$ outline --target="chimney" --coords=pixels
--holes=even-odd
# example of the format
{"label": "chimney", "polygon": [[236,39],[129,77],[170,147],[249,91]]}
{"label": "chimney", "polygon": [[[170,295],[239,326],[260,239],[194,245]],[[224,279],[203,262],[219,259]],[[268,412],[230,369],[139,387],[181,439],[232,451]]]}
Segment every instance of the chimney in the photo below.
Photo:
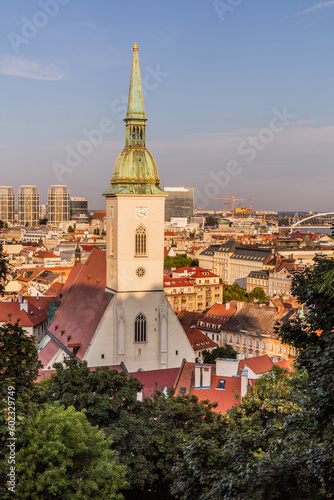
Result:
{"label": "chimney", "polygon": [[248,369],[246,369],[244,368],[241,374],[241,398],[245,396],[247,394],[248,384]]}
{"label": "chimney", "polygon": [[24,301],[20,303],[20,311],[24,310],[27,314],[28,312],[28,301],[26,298]]}
{"label": "chimney", "polygon": [[236,359],[218,358],[216,360],[216,375],[219,376],[228,376],[226,377],[236,376],[238,372],[238,366],[239,360]]}
{"label": "chimney", "polygon": [[230,306],[229,302],[225,304],[226,311],[227,310],[229,310]]}
{"label": "chimney", "polygon": [[18,302],[21,303],[22,303],[22,296],[21,292],[18,296]]}
{"label": "chimney", "polygon": [[200,365],[196,365],[195,368],[195,384],[194,388],[197,389],[201,388],[201,367]]}
{"label": "chimney", "polygon": [[202,388],[211,388],[211,366],[203,366],[202,369]]}

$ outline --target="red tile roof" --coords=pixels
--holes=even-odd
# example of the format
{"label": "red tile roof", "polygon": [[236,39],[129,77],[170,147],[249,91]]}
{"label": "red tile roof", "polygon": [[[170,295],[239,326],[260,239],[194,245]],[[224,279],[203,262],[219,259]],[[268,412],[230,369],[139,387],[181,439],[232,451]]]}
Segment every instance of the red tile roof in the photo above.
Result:
{"label": "red tile roof", "polygon": [[218,347],[218,344],[212,340],[206,335],[196,328],[191,328],[185,325],[182,325],[192,346],[194,350],[195,351],[199,351],[207,349],[216,348]]}
{"label": "red tile roof", "polygon": [[144,397],[149,397],[153,395],[156,389],[160,390],[165,386],[168,388],[172,388],[174,385],[179,374],[180,368],[168,368],[170,369],[165,369],[145,371],[135,372],[129,374],[136,378],[144,385],[143,394]]}
{"label": "red tile roof", "polygon": [[31,304],[28,303],[28,313],[24,309],[20,310],[21,303],[17,302],[0,302],[0,322],[15,324],[18,320],[21,327],[33,327],[47,321],[47,314],[45,309],[40,309]]}
{"label": "red tile roof", "polygon": [[294,367],[295,359],[293,358],[294,359],[285,360],[278,362],[275,363],[275,365],[279,366],[288,370],[289,371],[294,371]]}
{"label": "red tile roof", "polygon": [[[180,389],[185,388],[185,394],[191,394],[196,396],[201,401],[208,400],[212,403],[214,402],[218,403],[218,407],[213,410],[224,414],[234,406],[238,405],[240,400],[237,400],[234,393],[241,394],[241,377],[236,377],[216,376],[216,365],[204,365],[211,367],[211,388],[207,389],[194,389],[194,377],[195,363],[191,363],[184,361],[180,371],[180,374],[175,385],[175,395],[180,394]],[[217,389],[220,380],[225,380],[225,389]],[[249,379],[249,383],[253,384],[254,380]]]}
{"label": "red tile roof", "polygon": [[189,286],[193,286],[193,282],[189,280],[190,279],[185,277],[179,278],[165,278],[164,276],[164,287],[176,287]]}
{"label": "red tile roof", "polygon": [[[106,267],[106,253],[99,250],[94,249],[84,265],[76,266],[74,268],[72,283],[63,299],[62,303],[48,329],[48,330],[65,348],[70,349],[69,344],[81,344],[76,354],[78,359],[83,359],[90,342],[107,307],[112,299],[112,295],[105,292],[106,280],[105,265]],[[41,350],[40,357],[46,365],[51,358],[43,353],[44,349],[50,350],[49,344],[55,342],[51,339],[46,347]]]}
{"label": "red tile roof", "polygon": [[261,374],[269,371],[274,365],[274,363],[273,363],[268,355],[263,355],[257,357],[249,358],[242,360],[239,361],[239,371],[245,367],[245,366],[249,368],[256,374]]}

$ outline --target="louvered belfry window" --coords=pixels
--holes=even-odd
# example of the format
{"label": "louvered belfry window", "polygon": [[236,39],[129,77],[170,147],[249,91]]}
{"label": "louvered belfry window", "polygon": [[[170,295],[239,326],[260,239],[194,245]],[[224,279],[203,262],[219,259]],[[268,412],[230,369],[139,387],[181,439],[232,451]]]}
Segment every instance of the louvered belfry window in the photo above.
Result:
{"label": "louvered belfry window", "polygon": [[146,256],[147,254],[147,232],[144,226],[140,225],[136,230],[135,237],[135,256]]}

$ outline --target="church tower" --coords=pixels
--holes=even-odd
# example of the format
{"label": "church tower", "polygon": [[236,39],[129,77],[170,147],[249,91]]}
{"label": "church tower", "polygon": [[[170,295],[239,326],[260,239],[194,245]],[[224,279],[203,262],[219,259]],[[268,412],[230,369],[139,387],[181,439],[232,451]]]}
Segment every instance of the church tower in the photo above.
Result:
{"label": "church tower", "polygon": [[111,187],[103,194],[106,198],[107,220],[107,289],[114,293],[163,290],[164,213],[165,194],[160,187],[157,166],[153,157],[147,149],[145,144],[146,124],[147,119],[145,114],[138,54],[138,46],[134,45],[127,111],[125,119],[125,147],[118,157],[114,166],[111,182]]}
{"label": "church tower", "polygon": [[166,195],[160,186],[157,166],[153,157],[146,147],[146,125],[147,119],[145,114],[137,44],[133,48],[133,56],[127,110],[125,120],[125,147],[115,162],[110,187],[104,194],[106,198],[107,238],[106,261],[106,292],[114,295],[111,304],[112,314],[107,314],[112,322],[114,356],[109,362],[117,364],[123,361],[130,371],[141,369],[146,370],[175,367],[180,366],[183,358],[194,362],[194,352],[184,331],[167,300],[163,288],[164,228],[164,207]]}

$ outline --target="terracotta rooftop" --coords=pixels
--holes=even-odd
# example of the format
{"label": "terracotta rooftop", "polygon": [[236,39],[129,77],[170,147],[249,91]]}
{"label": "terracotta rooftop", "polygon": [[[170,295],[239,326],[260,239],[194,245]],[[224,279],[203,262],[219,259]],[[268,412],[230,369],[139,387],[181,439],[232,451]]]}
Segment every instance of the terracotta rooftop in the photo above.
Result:
{"label": "terracotta rooftop", "polygon": [[274,363],[273,363],[268,355],[263,355],[261,356],[244,359],[239,361],[239,371],[246,367],[250,368],[253,372],[257,375],[270,371],[270,370],[274,365]]}
{"label": "terracotta rooftop", "polygon": [[1,301],[0,304],[0,322],[13,324],[19,321],[19,326],[24,327],[33,327],[38,325],[43,322],[47,321],[47,314],[45,308],[41,309],[33,305],[28,303],[27,307],[28,311],[27,313],[24,309],[20,310],[20,308],[23,304],[16,302],[5,302]]}
{"label": "terracotta rooftop", "polygon": [[199,351],[218,347],[218,344],[212,340],[206,335],[196,328],[191,328],[185,325],[182,325],[192,346],[194,351]]}
{"label": "terracotta rooftop", "polygon": [[156,389],[160,390],[164,387],[173,388],[179,373],[180,368],[171,368],[167,369],[154,370],[137,372],[130,373],[130,375],[136,378],[144,385],[143,392],[143,397],[151,397],[154,393]]}
{"label": "terracotta rooftop", "polygon": [[[106,253],[99,250],[94,249],[85,263],[74,267],[70,276],[70,286],[65,285],[62,304],[48,328],[48,332],[50,332],[65,349],[70,350],[74,346],[79,347],[75,357],[82,359],[86,351],[100,321],[105,311],[113,296],[105,292],[106,279],[105,272],[105,267]],[[52,357],[57,351],[58,347],[52,338],[40,352],[40,358],[43,364],[47,366]]]}

